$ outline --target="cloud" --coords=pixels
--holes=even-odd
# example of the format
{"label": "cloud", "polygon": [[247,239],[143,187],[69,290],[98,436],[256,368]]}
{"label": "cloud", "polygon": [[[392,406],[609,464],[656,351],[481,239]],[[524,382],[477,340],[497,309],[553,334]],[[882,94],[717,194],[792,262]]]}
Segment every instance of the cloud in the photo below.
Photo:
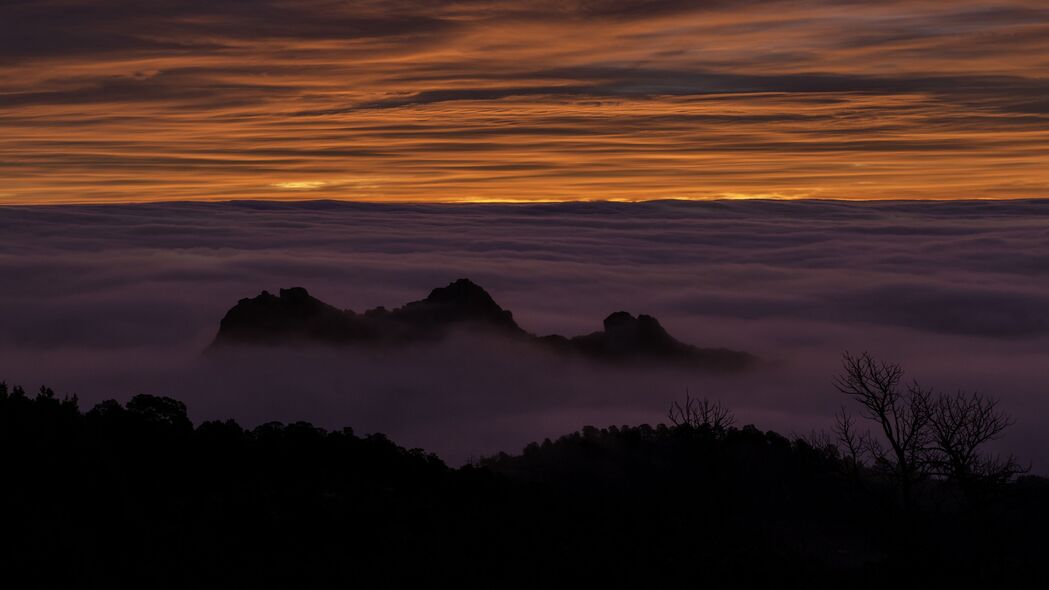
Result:
{"label": "cloud", "polygon": [[[695,393],[725,399],[744,420],[787,432],[826,427],[841,401],[829,383],[842,349],[863,350],[903,363],[913,376],[942,389],[977,389],[996,395],[1019,422],[1003,444],[1045,469],[1049,441],[1040,428],[1049,406],[1044,394],[1044,352],[1049,341],[1049,207],[1045,201],[989,202],[874,203],[733,201],[514,205],[408,205],[305,201],[30,207],[0,207],[0,380],[78,393],[85,404],[145,392],[183,397],[199,419],[233,416],[246,422],[299,419],[392,434],[399,440],[438,451],[451,460],[506,449],[583,425],[662,421],[666,405],[689,387]],[[416,348],[396,357],[349,352],[252,352],[216,363],[200,357],[224,312],[241,297],[298,285],[331,304],[357,310],[402,304],[463,275],[481,283],[530,332],[578,334],[596,330],[607,313],[619,310],[656,315],[674,336],[693,344],[750,350],[769,362],[762,372],[733,378],[670,370],[634,372],[570,363],[503,343],[454,339],[437,348]]]}
{"label": "cloud", "polygon": [[6,203],[287,198],[281,183],[324,182],[323,197],[372,201],[421,201],[707,198],[729,195],[875,199],[1044,197],[1049,185],[1045,155],[1049,134],[1045,55],[1048,50],[1047,8],[1037,0],[930,2],[825,0],[717,2],[643,1],[407,1],[171,0],[160,2],[45,0],[0,5],[0,132]]}

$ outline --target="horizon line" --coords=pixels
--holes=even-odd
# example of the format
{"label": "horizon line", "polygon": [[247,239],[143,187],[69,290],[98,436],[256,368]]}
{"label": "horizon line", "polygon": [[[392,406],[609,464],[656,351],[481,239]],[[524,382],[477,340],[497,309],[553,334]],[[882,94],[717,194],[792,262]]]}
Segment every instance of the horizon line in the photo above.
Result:
{"label": "horizon line", "polygon": [[100,199],[38,202],[22,201],[9,203],[0,201],[0,208],[26,208],[76,206],[159,205],[184,204],[227,204],[250,203],[292,204],[331,203],[389,206],[445,206],[510,205],[519,206],[542,205],[592,204],[710,203],[747,202],[775,203],[796,202],[848,203],[863,204],[881,203],[885,204],[900,203],[951,203],[1030,202],[1049,201],[1049,195],[1042,197],[975,197],[953,198],[902,198],[880,199],[818,197],[725,197],[701,198],[604,199],[473,199],[451,200],[373,200],[326,198],[305,199],[299,198],[256,198],[234,199],[203,198],[143,200],[110,200]]}

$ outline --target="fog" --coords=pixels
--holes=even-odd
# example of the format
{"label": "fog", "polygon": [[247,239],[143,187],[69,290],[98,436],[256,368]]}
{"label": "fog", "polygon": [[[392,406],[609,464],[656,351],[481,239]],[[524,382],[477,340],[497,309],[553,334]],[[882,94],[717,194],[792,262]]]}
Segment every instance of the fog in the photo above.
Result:
{"label": "fog", "polygon": [[[735,411],[738,422],[798,435],[828,426],[843,397],[830,385],[843,350],[863,351],[903,364],[910,376],[941,390],[977,390],[997,396],[1017,422],[995,446],[1032,462],[1038,472],[1049,468],[1049,433],[1040,427],[1049,414],[1049,202],[880,203],[723,201],[536,205],[382,205],[343,203],[190,203],[0,208],[0,380],[79,396],[82,406],[145,392],[184,400],[194,420],[234,417],[248,426],[271,420],[307,420],[329,428],[350,426],[359,432],[384,432],[400,443],[436,452],[452,464],[583,427],[663,421],[668,404],[685,393],[721,399]],[[655,315],[674,336],[691,344],[743,349],[763,358],[760,369],[742,375],[712,375],[679,369],[627,368],[560,358],[527,346],[459,334],[440,344],[380,352],[352,349],[250,350],[218,356],[202,356],[227,308],[261,291],[301,285],[327,303],[359,311],[379,305],[398,306],[463,276],[482,285],[529,332],[575,335],[599,329],[604,316],[618,310]]]}

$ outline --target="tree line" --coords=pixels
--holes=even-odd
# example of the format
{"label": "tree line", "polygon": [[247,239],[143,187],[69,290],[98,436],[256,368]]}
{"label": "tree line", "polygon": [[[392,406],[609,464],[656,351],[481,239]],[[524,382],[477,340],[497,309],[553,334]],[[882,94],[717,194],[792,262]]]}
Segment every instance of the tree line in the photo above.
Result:
{"label": "tree line", "polygon": [[985,444],[1005,432],[1011,420],[988,395],[943,395],[903,381],[903,370],[863,355],[846,355],[837,385],[858,409],[856,417],[846,409],[826,436],[790,437],[737,422],[727,404],[690,396],[670,406],[666,424],[590,428],[454,468],[420,449],[404,449],[380,434],[361,435],[348,428],[329,432],[306,423],[270,423],[247,429],[230,420],[192,424],[182,401],[141,394],[124,403],[108,400],[82,412],[76,397],[61,398],[45,387],[34,393],[0,383],[0,504],[4,510],[0,569],[40,587],[107,585],[166,587],[291,586],[455,584],[518,587],[575,583],[590,585],[688,585],[872,587],[903,583],[1011,584],[1040,571],[1049,519],[1049,487],[1044,479],[1020,473],[1015,460],[987,455]]}

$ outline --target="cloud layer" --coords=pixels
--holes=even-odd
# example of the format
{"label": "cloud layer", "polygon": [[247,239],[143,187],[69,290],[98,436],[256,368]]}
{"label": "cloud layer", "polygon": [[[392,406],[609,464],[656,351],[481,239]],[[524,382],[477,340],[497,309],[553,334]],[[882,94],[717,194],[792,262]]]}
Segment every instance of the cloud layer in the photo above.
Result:
{"label": "cloud layer", "polygon": [[736,197],[909,198],[1043,197],[1049,187],[1049,62],[1049,11],[1042,0],[906,0],[590,1],[504,0],[486,1],[168,0],[146,3],[115,0],[10,0],[0,5],[0,122],[1,202],[95,201],[251,198],[331,198],[384,201],[623,199]]}
{"label": "cloud layer", "polygon": [[[246,422],[305,419],[328,426],[388,432],[398,440],[437,451],[454,462],[590,424],[659,422],[668,403],[686,390],[725,400],[744,420],[787,432],[826,427],[842,400],[830,385],[842,350],[864,351],[905,364],[911,375],[941,389],[976,389],[997,395],[1018,421],[1002,445],[1049,469],[1049,437],[1042,426],[1049,411],[1046,353],[1049,339],[1049,202],[879,203],[722,201],[718,202],[587,203],[539,205],[381,205],[329,202],[0,207],[0,380],[78,393],[85,403],[146,392],[185,398],[197,419],[233,416]],[[403,304],[459,277],[470,277],[488,289],[525,329],[538,333],[583,333],[597,329],[605,315],[616,310],[654,314],[677,338],[702,346],[723,346],[755,352],[768,362],[762,371],[738,378],[680,371],[628,371],[566,361],[503,343],[457,338],[440,347],[411,349],[397,356],[342,352],[255,352],[214,361],[200,357],[226,310],[242,297],[298,285],[327,302],[356,310]]]}

